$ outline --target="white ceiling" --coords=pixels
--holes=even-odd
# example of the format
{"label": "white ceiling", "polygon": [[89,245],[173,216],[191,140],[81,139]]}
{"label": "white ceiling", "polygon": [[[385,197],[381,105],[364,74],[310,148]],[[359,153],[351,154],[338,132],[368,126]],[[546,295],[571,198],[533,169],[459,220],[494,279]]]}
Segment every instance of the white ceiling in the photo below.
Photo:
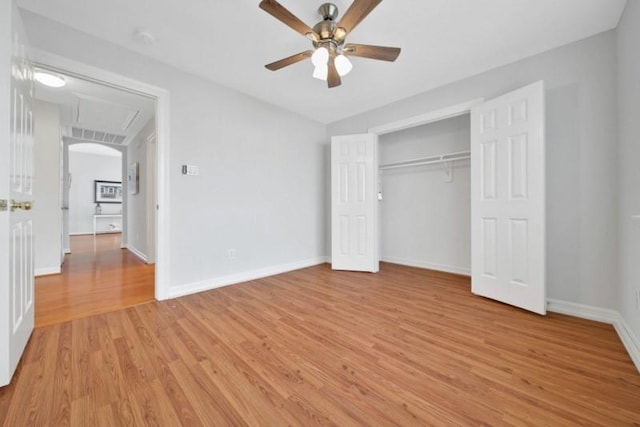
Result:
{"label": "white ceiling", "polygon": [[99,155],[109,156],[114,157],[121,157],[122,153],[116,149],[108,147],[104,145],[92,143],[77,143],[69,146],[69,151],[80,153]]}
{"label": "white ceiling", "polygon": [[60,105],[60,113],[63,136],[80,140],[84,138],[73,138],[72,128],[87,130],[82,135],[93,135],[89,140],[94,141],[100,139],[96,136],[106,134],[125,137],[122,142],[114,145],[127,145],[155,115],[155,100],[122,90],[63,74],[55,73],[65,78],[66,84],[63,88],[51,88],[35,82],[35,98]]}
{"label": "white ceiling", "polygon": [[[303,37],[258,8],[259,0],[222,1],[218,0],[18,0],[20,6],[33,12],[261,99],[325,123],[345,118],[416,94],[616,27],[627,0],[385,0],[346,38],[348,42],[402,47],[402,52],[395,64],[353,57],[354,68],[340,87],[328,89],[325,82],[311,78],[312,66],[308,60],[275,72],[267,71],[263,65],[310,48],[310,42]],[[312,27],[319,19],[316,10],[322,1],[279,0],[281,4]],[[133,36],[138,29],[149,30],[155,37],[156,43],[147,46]],[[333,0],[341,12],[346,10],[352,0]]]}

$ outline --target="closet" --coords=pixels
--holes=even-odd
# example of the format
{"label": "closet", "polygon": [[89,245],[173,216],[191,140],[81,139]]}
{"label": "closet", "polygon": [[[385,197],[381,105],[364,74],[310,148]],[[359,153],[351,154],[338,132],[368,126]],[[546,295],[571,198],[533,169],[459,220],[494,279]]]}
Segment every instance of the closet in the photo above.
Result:
{"label": "closet", "polygon": [[546,314],[545,123],[544,82],[538,81],[486,101],[479,99],[370,128],[366,134],[338,135],[331,137],[331,253],[332,269],[379,272],[378,260],[471,275],[471,292],[541,314]]}
{"label": "closet", "polygon": [[471,274],[470,191],[470,114],[444,119],[379,136],[378,166],[380,260],[389,262],[463,274]]}

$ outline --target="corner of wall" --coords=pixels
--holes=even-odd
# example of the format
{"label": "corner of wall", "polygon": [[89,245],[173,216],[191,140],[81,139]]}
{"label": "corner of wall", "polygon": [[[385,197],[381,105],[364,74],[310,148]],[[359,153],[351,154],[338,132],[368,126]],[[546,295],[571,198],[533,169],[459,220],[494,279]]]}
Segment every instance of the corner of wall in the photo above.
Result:
{"label": "corner of wall", "polygon": [[637,370],[640,372],[640,340],[619,312],[615,310],[601,308],[554,299],[548,299],[547,307],[549,311],[594,321],[610,324],[614,327]]}

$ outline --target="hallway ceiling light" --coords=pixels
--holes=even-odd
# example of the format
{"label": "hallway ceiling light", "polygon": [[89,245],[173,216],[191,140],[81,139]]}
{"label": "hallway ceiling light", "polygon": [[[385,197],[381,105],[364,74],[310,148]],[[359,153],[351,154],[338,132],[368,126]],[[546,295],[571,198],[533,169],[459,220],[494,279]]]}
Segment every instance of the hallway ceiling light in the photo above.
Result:
{"label": "hallway ceiling light", "polygon": [[35,80],[44,85],[49,87],[56,88],[65,87],[66,83],[65,79],[61,76],[47,72],[43,71],[35,71],[34,76]]}

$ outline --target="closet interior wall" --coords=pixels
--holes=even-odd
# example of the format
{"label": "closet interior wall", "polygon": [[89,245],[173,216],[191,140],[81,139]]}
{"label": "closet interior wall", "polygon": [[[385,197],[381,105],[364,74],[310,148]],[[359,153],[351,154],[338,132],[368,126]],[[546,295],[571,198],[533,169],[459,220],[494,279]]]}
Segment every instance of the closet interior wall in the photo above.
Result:
{"label": "closet interior wall", "polygon": [[452,153],[470,151],[470,115],[455,117],[383,135],[379,139],[379,177],[382,195],[380,206],[380,254],[383,261],[470,275],[470,160],[467,158],[450,162],[438,162],[430,164],[384,169],[384,165]]}

